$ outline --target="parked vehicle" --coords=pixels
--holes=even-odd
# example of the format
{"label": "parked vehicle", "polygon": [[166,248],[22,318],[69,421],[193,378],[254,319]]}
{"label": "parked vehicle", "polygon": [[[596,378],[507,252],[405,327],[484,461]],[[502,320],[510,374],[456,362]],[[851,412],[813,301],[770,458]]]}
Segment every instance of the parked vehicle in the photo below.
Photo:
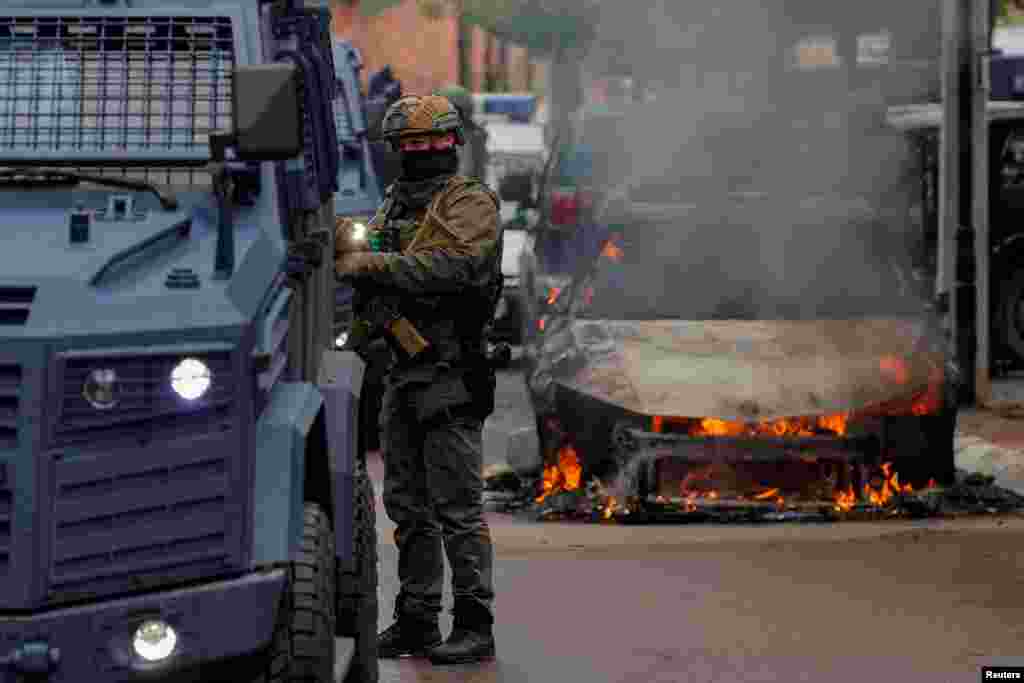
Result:
{"label": "parked vehicle", "polygon": [[357,420],[363,365],[355,355],[332,351],[334,201],[339,182],[363,171],[362,161],[340,152],[332,102],[336,94],[327,3],[155,0],[62,3],[21,0],[0,5],[0,427],[0,681],[96,682],[134,680],[377,681],[376,537],[373,497]]}
{"label": "parked vehicle", "polygon": [[487,123],[489,170],[487,183],[501,194],[501,218],[504,230],[504,244],[502,270],[505,279],[502,297],[498,304],[491,336],[497,341],[519,344],[522,339],[521,297],[519,263],[528,232],[536,220],[536,205],[532,189],[537,186],[547,156],[542,127],[533,124],[498,122]]}

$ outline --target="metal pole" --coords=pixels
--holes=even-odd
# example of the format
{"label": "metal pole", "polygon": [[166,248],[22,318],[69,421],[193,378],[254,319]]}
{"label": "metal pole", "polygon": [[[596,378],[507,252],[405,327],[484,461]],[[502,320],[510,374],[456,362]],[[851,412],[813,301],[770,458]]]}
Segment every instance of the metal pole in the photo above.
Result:
{"label": "metal pole", "polygon": [[949,327],[949,332],[957,357],[961,356],[962,341],[959,334],[959,322],[956,288],[957,245],[956,236],[959,219],[960,203],[958,175],[960,167],[960,128],[959,124],[960,101],[961,8],[963,0],[944,0],[942,7],[942,66],[941,73],[942,121],[940,128],[939,196],[940,204],[936,286],[937,297],[948,302],[946,321]]}
{"label": "metal pole", "polygon": [[975,394],[977,405],[982,406],[991,401],[991,389],[989,341],[990,323],[989,285],[990,281],[989,196],[989,129],[987,109],[990,95],[991,5],[987,2],[971,2],[972,10],[971,25],[972,61],[974,84],[972,95],[972,157],[973,161],[972,202],[972,220],[974,232],[976,315]]}

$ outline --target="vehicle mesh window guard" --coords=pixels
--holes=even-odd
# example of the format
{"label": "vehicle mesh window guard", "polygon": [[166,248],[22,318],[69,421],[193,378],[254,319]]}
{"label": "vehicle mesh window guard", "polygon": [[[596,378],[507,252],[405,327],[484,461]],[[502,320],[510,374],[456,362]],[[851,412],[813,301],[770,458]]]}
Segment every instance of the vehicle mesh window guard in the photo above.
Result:
{"label": "vehicle mesh window guard", "polygon": [[231,19],[220,17],[0,17],[0,146],[22,151],[53,150],[131,154],[140,152],[157,162],[161,152],[206,152],[210,132],[231,128],[231,75],[235,60]]}

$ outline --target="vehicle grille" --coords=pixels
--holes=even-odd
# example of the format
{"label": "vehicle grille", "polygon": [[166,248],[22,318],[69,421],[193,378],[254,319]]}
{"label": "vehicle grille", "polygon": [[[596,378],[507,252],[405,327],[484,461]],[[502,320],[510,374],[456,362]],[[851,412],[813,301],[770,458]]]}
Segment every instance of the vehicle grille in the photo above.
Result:
{"label": "vehicle grille", "polygon": [[0,449],[14,449],[18,444],[18,413],[22,376],[21,367],[15,364],[0,362]]}
{"label": "vehicle grille", "polygon": [[50,599],[70,599],[89,592],[103,594],[134,587],[145,587],[148,578],[152,585],[217,571],[231,558],[233,545],[231,498],[232,458],[225,450],[222,438],[214,441],[207,435],[208,446],[200,436],[176,448],[120,449],[66,460],[58,457],[54,465],[54,529],[49,587]]}
{"label": "vehicle grille", "polygon": [[24,325],[27,321],[31,305],[34,300],[36,289],[32,287],[0,287],[0,325]]}
{"label": "vehicle grille", "polygon": [[[233,446],[236,391],[230,350],[188,353],[210,367],[213,382],[205,395],[191,403],[177,396],[171,385],[171,372],[185,354],[71,354],[61,361],[61,408],[53,438],[55,446],[79,446],[72,450],[55,450],[51,463],[54,493],[52,551],[49,577],[49,600],[60,602],[91,594],[106,594],[214,574],[229,567],[239,548],[236,501],[232,489],[236,473],[237,447]],[[97,410],[84,398],[83,389],[88,373],[98,368],[115,370],[118,381],[118,403],[110,410]]]}
{"label": "vehicle grille", "polygon": [[231,128],[231,74],[235,59],[231,20],[225,17],[22,17],[0,16],[0,145],[13,151],[64,150],[126,154],[144,152],[158,159],[160,151],[207,154],[209,133]]}
{"label": "vehicle grille", "polygon": [[[173,369],[183,358],[181,354],[158,355],[125,355],[113,357],[76,357],[67,359],[63,368],[61,408],[53,439],[56,446],[115,440],[134,440],[178,435],[189,429],[190,433],[212,430],[230,423],[235,392],[235,381],[230,352],[196,354],[211,370],[212,384],[204,396],[191,402],[180,398],[171,387],[170,377]],[[114,370],[118,379],[118,403],[109,410],[98,410],[85,400],[83,389],[89,373],[100,368]]]}

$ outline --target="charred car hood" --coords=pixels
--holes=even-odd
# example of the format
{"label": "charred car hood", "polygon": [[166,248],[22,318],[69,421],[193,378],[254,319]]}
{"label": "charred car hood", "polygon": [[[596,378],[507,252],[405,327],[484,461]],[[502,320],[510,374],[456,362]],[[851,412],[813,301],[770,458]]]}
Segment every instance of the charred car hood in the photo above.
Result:
{"label": "charred car hood", "polygon": [[855,320],[777,321],[574,321],[563,331],[563,352],[576,360],[553,378],[560,385],[638,414],[686,417],[713,417],[730,420],[759,420],[843,412],[912,395],[927,388],[934,364],[943,360],[936,351],[922,351],[928,331],[924,321],[900,319],[859,319]]}

